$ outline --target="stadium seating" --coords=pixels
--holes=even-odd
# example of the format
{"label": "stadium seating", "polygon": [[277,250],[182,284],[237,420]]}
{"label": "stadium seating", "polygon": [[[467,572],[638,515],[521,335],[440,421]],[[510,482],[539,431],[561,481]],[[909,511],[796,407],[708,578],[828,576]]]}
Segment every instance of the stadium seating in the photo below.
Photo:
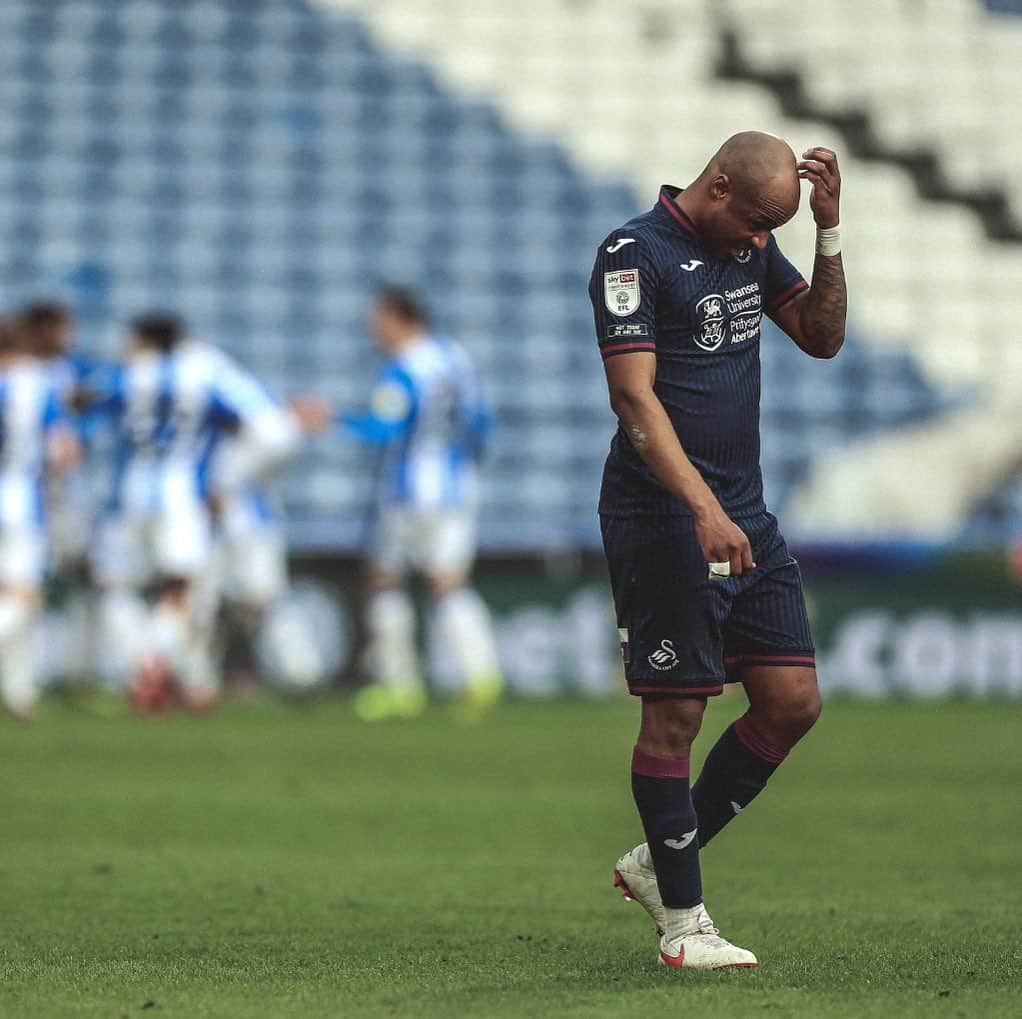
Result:
{"label": "stadium seating", "polygon": [[[491,383],[500,423],[487,477],[483,545],[492,550],[562,550],[596,545],[595,496],[611,425],[585,290],[595,245],[611,227],[651,204],[662,175],[682,183],[729,130],[755,124],[804,142],[834,140],[830,129],[784,120],[771,96],[756,86],[718,81],[713,74],[716,28],[702,3],[649,4],[638,14],[601,0],[416,4],[408,0],[304,3],[297,0],[136,0],[128,5],[86,0],[9,0],[0,7],[0,62],[7,90],[0,116],[0,224],[8,241],[0,262],[0,291],[9,303],[55,291],[69,295],[82,318],[83,346],[110,355],[126,316],[151,305],[179,308],[198,332],[226,346],[283,392],[317,391],[348,407],[363,399],[370,376],[362,317],[374,284],[385,278],[420,284],[442,328],[470,348]],[[991,365],[981,344],[1001,337],[990,297],[1019,275],[1014,251],[999,269],[972,215],[920,202],[902,170],[851,163],[847,188],[849,268],[856,286],[855,335],[837,361],[811,365],[771,328],[764,342],[764,467],[771,496],[780,501],[822,450],[941,412]],[[371,485],[371,458],[341,438],[318,441],[285,489],[295,538],[300,545],[351,549],[361,540]],[[811,244],[806,220],[783,231],[780,240],[807,271]],[[963,266],[948,283],[948,254]]]}
{"label": "stadium seating", "polygon": [[[953,181],[968,185],[982,183],[1009,188],[1016,211],[1022,212],[1022,158],[1014,141],[1022,125],[1017,99],[1022,65],[1022,23],[1013,18],[992,18],[978,0],[872,0],[866,19],[861,10],[838,0],[824,0],[807,10],[775,0],[732,0],[727,4],[753,59],[764,65],[794,65],[804,72],[809,88],[835,110],[865,106],[883,139],[904,147],[937,146],[943,169]],[[989,4],[1003,13],[1013,5]]]}

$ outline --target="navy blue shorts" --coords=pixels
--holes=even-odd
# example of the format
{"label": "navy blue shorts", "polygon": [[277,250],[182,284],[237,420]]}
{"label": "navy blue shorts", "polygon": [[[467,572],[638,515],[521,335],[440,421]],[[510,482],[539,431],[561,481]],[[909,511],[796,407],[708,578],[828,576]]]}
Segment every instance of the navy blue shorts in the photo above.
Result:
{"label": "navy blue shorts", "polygon": [[707,562],[696,539],[693,519],[681,516],[622,517],[600,516],[603,541],[609,568],[629,691],[635,695],[671,693],[713,696],[722,692],[724,683],[740,681],[742,667],[753,665],[814,667],[815,656],[799,568],[778,529],[777,520],[769,513],[736,522],[749,538],[757,568],[742,576],[710,581]]}

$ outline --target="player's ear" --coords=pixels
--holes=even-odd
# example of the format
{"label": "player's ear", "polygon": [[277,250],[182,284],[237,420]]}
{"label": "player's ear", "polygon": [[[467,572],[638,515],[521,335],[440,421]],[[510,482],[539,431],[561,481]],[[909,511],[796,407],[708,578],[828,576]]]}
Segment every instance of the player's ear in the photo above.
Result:
{"label": "player's ear", "polygon": [[727,199],[730,195],[732,191],[732,186],[728,174],[720,173],[711,178],[709,185],[709,192],[712,199],[716,201],[722,201]]}

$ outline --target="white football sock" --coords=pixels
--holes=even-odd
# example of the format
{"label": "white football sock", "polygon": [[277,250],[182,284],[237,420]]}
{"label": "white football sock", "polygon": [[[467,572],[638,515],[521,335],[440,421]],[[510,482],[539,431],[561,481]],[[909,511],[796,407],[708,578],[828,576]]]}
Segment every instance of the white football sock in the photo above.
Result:
{"label": "white football sock", "polygon": [[99,624],[101,639],[97,643],[97,670],[100,680],[106,685],[118,689],[123,687],[137,674],[147,649],[146,640],[149,623],[149,611],[143,599],[129,589],[116,588],[105,591],[101,597],[99,609]]}
{"label": "white football sock", "polygon": [[36,702],[38,694],[37,630],[34,619],[27,617],[19,630],[8,634],[0,646],[0,684],[4,705],[15,714],[30,714]]}
{"label": "white football sock", "polygon": [[418,687],[423,684],[420,661],[415,644],[415,612],[411,597],[404,590],[388,589],[371,593],[367,607],[367,623],[369,634],[368,656],[373,680],[391,688]]}
{"label": "white football sock", "polygon": [[0,594],[0,644],[21,631],[28,622],[32,615],[32,609],[26,600],[13,594]]}
{"label": "white football sock", "polygon": [[186,670],[190,633],[187,605],[165,599],[157,602],[151,613],[149,629],[149,650],[159,656],[177,674],[183,677]]}
{"label": "white football sock", "polygon": [[699,933],[711,933],[715,931],[703,902],[693,907],[685,908],[674,908],[664,907],[664,920],[665,934],[668,938],[672,938]]}
{"label": "white football sock", "polygon": [[[258,633],[260,640],[269,651],[269,655],[280,672],[280,678],[288,684],[299,688],[317,683],[324,673],[324,664],[313,628],[314,622],[305,615],[297,612],[270,611],[266,616]],[[255,622],[259,622],[258,618],[254,612],[248,615]]]}
{"label": "white football sock", "polygon": [[183,685],[193,690],[215,692],[220,690],[220,677],[213,654],[213,634],[207,626],[193,627],[187,638],[179,677]]}
{"label": "white football sock", "polygon": [[483,680],[500,680],[500,669],[491,615],[484,601],[473,588],[462,587],[440,596],[435,604],[437,637],[449,648],[456,664],[461,682],[466,685]]}

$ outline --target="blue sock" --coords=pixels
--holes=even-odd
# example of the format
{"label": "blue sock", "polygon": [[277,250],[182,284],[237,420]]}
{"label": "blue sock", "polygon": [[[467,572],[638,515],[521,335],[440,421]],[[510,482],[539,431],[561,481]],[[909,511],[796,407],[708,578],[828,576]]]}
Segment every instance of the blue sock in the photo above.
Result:
{"label": "blue sock", "polygon": [[645,832],[652,858],[662,901],[667,908],[690,908],[702,902],[702,893],[696,811],[693,806],[689,782],[689,760],[659,757],[645,752],[635,747],[632,759],[632,783],[633,795]]}
{"label": "blue sock", "polygon": [[703,847],[762,791],[770,777],[787,755],[787,750],[771,746],[752,724],[746,714],[728,727],[708,754],[699,777],[693,787],[692,797],[699,820],[699,842]]}

